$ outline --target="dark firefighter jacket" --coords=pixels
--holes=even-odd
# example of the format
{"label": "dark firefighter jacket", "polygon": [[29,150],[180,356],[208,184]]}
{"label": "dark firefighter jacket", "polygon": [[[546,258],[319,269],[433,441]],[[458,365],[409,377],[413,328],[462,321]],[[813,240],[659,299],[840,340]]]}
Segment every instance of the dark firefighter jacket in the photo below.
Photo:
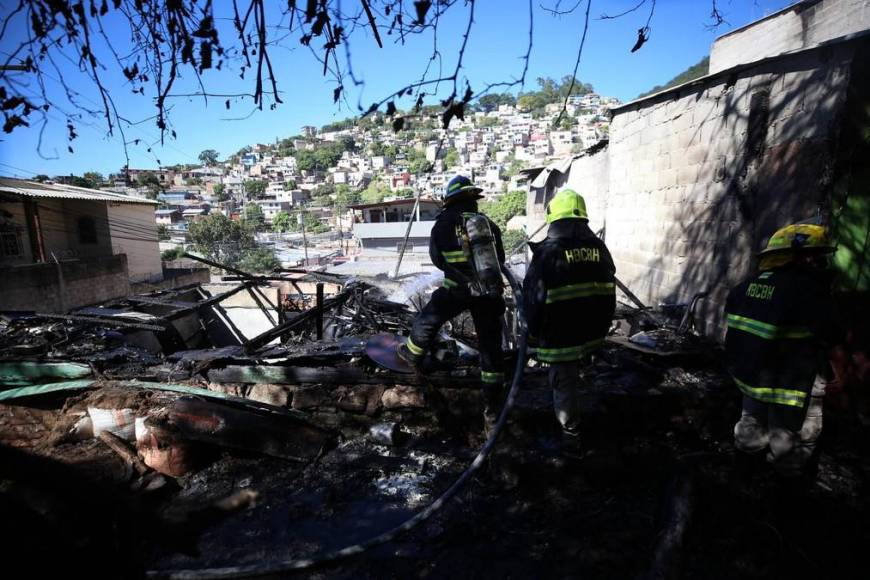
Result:
{"label": "dark firefighter jacket", "polygon": [[744,394],[762,402],[800,407],[804,406],[818,372],[826,373],[825,360],[828,346],[832,346],[839,337],[830,294],[830,283],[825,274],[800,264],[791,264],[783,267],[761,272],[735,287],[729,294],[725,308],[727,323],[726,346],[726,364],[735,383]]}
{"label": "dark firefighter jacket", "polygon": [[[463,248],[462,231],[464,220],[463,214],[478,213],[477,205],[474,200],[461,200],[452,204],[440,212],[437,217],[431,233],[429,250],[430,258],[435,266],[445,272],[444,287],[449,288],[467,285],[474,275],[470,257]],[[500,229],[490,219],[490,226],[495,242],[499,261],[502,265],[505,260],[505,253],[503,247]]]}
{"label": "dark firefighter jacket", "polygon": [[547,239],[537,244],[532,244],[533,257],[524,281],[524,305],[530,334],[538,340],[537,359],[544,362],[563,362],[579,360],[602,345],[610,326],[615,308],[615,267],[606,245],[590,229],[584,220],[564,219],[553,222],[549,227]]}

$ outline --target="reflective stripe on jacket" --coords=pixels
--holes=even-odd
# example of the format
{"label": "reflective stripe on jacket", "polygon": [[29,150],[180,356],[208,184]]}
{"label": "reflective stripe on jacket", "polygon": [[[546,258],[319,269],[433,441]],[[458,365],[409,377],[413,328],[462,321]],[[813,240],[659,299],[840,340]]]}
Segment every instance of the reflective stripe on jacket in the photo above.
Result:
{"label": "reflective stripe on jacket", "polygon": [[725,351],[727,368],[739,390],[744,394],[761,402],[798,407],[805,405],[817,373],[826,373],[826,345],[836,340],[837,331],[828,282],[823,273],[800,264],[790,264],[758,273],[734,288],[729,294],[726,306],[727,329]]}
{"label": "reflective stripe on jacket", "polygon": [[524,303],[530,334],[538,339],[539,346],[535,357],[542,362],[565,362],[582,359],[600,347],[610,327],[615,307],[615,269],[608,248],[589,228],[585,220],[564,219],[555,221],[550,225],[547,238],[539,244],[532,244],[533,257],[524,281]]}

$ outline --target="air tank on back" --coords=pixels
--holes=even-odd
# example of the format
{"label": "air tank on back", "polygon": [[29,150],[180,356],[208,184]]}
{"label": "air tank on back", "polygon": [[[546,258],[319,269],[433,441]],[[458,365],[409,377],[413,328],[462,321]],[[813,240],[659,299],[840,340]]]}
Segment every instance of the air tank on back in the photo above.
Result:
{"label": "air tank on back", "polygon": [[500,264],[493,235],[490,226],[489,220],[481,214],[473,214],[465,219],[465,226],[472,263],[476,276],[475,293],[482,296],[501,296],[503,292],[503,284]]}

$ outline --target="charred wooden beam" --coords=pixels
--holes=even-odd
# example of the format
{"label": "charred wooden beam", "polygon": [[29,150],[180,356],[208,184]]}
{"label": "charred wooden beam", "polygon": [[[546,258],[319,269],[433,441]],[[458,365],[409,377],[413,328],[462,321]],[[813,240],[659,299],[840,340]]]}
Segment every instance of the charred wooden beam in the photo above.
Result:
{"label": "charred wooden beam", "polygon": [[175,301],[158,297],[140,296],[126,297],[126,301],[137,303],[154,305],[165,306],[180,309],[193,309],[197,307],[199,303],[191,302],[185,302]]}
{"label": "charred wooden beam", "polygon": [[337,308],[343,305],[351,296],[351,291],[346,291],[329,300],[326,300],[321,308],[315,307],[267,331],[251,339],[246,346],[247,351],[250,352],[276,339],[293,330],[298,328],[312,320],[323,312]]}
{"label": "charred wooden beam", "polygon": [[387,371],[375,373],[356,366],[331,366],[317,367],[253,365],[230,365],[221,369],[211,369],[207,375],[211,382],[221,383],[276,384],[317,384],[340,385],[369,384],[433,385],[441,387],[479,387],[479,377],[457,377],[444,373],[433,373],[423,377],[411,374],[396,373]]}
{"label": "charred wooden beam", "polygon": [[249,294],[254,301],[273,326],[273,327],[277,325],[276,321],[272,315],[263,303],[260,298],[261,295],[265,300],[265,297],[256,287],[251,285],[247,285]]}
{"label": "charred wooden beam", "polygon": [[196,255],[185,253],[183,256],[208,265],[237,275],[247,280],[266,280],[267,278],[263,276],[251,274],[233,267],[218,263]]}
{"label": "charred wooden beam", "polygon": [[40,318],[66,320],[96,324],[106,326],[114,326],[120,328],[127,328],[157,332],[165,331],[168,328],[155,324],[149,324],[138,322],[133,322],[112,316],[81,315],[37,313],[33,315]]}
{"label": "charred wooden beam", "polygon": [[143,475],[149,471],[148,466],[141,460],[133,447],[123,439],[108,431],[102,431],[98,438],[117,454],[139,475]]}
{"label": "charred wooden beam", "polygon": [[246,289],[246,284],[241,284],[227,291],[210,297],[198,303],[198,307],[202,308],[216,304],[237,293]]}

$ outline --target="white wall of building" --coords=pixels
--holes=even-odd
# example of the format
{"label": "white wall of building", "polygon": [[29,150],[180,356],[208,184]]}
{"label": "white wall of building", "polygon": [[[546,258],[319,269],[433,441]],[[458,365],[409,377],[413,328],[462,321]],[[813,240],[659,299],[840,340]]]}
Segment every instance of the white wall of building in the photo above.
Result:
{"label": "white wall of building", "polygon": [[154,205],[148,204],[117,202],[108,202],[107,209],[109,226],[113,253],[117,254],[122,253],[127,255],[127,264],[131,281],[156,280],[162,279],[162,266],[157,237],[157,228],[154,215]]}

